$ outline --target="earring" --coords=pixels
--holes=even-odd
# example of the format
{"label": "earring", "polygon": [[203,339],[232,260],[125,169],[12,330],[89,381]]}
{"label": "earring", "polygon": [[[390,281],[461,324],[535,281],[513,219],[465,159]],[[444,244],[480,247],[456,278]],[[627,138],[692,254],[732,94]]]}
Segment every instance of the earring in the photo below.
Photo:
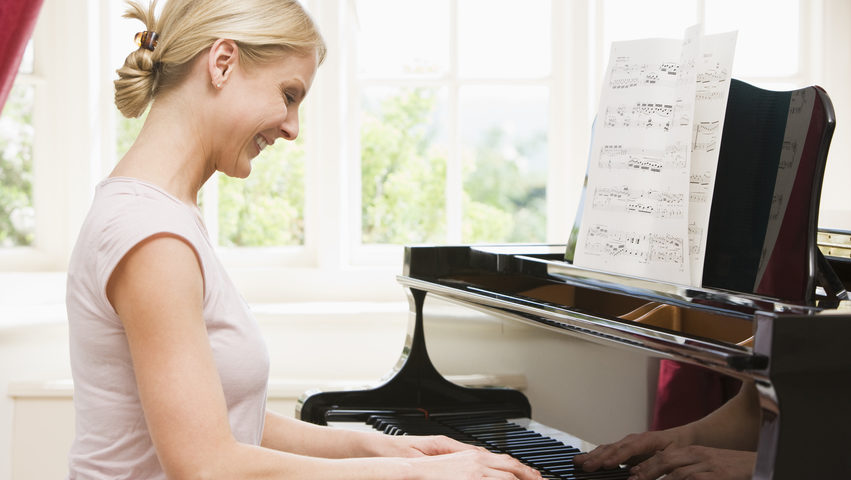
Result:
{"label": "earring", "polygon": [[218,83],[217,83],[216,87],[219,88],[223,87],[222,86],[222,83],[220,82]]}

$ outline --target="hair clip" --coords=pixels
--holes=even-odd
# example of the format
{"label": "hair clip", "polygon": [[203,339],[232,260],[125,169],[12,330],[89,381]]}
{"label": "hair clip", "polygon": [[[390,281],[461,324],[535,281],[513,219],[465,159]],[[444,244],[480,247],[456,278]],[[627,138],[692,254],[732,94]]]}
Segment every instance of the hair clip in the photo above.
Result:
{"label": "hair clip", "polygon": [[153,51],[157,44],[158,34],[152,31],[145,31],[136,33],[135,38],[135,42],[138,47]]}

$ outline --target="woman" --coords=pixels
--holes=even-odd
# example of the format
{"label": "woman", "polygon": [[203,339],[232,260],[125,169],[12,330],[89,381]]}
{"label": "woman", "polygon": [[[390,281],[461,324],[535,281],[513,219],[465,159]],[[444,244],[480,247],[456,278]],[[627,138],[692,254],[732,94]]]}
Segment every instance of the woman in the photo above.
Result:
{"label": "woman", "polygon": [[329,429],[275,415],[265,409],[269,357],[255,321],[215,255],[196,204],[199,189],[216,170],[233,177],[249,176],[252,158],[279,138],[294,140],[298,134],[298,110],[326,53],[324,43],[314,24],[296,0],[169,0],[157,19],[154,8],[132,3],[127,16],[143,21],[147,30],[136,36],[139,48],[128,56],[116,82],[116,105],[125,116],[136,117],[151,107],[138,138],[107,179],[100,183],[69,264],[67,297],[76,416],[76,436],[69,456],[70,478],[207,479],[302,478],[306,479],[459,478],[540,479],[540,474],[512,459],[442,437],[401,437]]}
{"label": "woman", "polygon": [[660,431],[653,431],[629,435],[615,443],[600,446],[588,453],[575,456],[575,462],[587,471],[596,471],[602,468],[612,468],[620,464],[632,464],[630,480],[654,480],[662,476],[669,480],[748,480],[752,478],[756,457],[756,450],[759,434],[760,412],[758,393],[753,381],[744,381],[738,394],[715,411],[703,418],[685,425]]}

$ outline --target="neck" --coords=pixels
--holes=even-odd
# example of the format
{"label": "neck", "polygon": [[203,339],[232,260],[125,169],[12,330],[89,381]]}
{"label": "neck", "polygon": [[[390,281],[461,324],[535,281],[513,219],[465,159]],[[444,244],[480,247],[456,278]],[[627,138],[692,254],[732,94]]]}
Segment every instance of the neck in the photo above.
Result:
{"label": "neck", "polygon": [[137,178],[155,184],[186,203],[196,205],[199,190],[212,174],[214,170],[209,148],[201,132],[210,131],[200,124],[208,116],[196,108],[197,103],[187,100],[179,91],[172,95],[161,95],[152,105],[139,135],[127,153],[116,166],[110,176],[127,176]]}

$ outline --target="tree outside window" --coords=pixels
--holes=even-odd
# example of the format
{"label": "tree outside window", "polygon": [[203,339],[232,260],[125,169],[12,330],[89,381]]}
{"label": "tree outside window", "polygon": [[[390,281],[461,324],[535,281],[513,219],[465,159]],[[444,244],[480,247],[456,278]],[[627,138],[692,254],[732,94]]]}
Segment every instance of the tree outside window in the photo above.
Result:
{"label": "tree outside window", "polygon": [[0,247],[10,247],[31,246],[34,240],[35,220],[35,211],[33,207],[33,143],[35,134],[33,126],[33,106],[35,90],[33,86],[20,83],[13,87],[0,116]]}

